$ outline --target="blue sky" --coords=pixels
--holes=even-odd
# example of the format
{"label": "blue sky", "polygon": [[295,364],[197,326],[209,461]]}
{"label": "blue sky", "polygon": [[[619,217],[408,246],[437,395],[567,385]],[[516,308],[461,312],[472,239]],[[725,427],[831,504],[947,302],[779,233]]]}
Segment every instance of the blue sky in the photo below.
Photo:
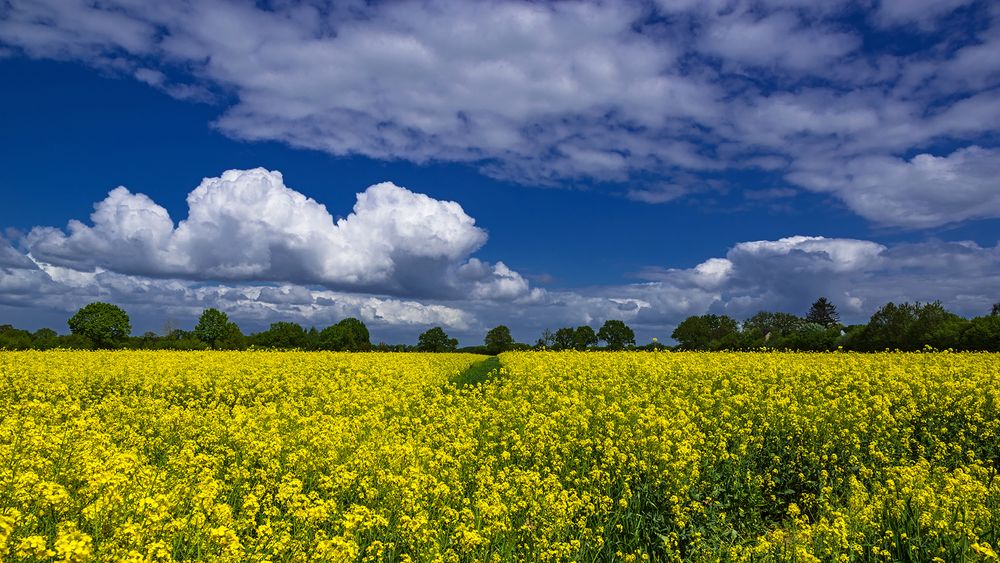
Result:
{"label": "blue sky", "polygon": [[862,321],[885,301],[940,299],[962,315],[981,314],[1000,298],[1000,147],[1000,12],[995,3],[967,1],[810,2],[805,0],[666,2],[463,3],[451,1],[394,3],[174,3],[164,6],[121,0],[93,6],[86,2],[10,2],[0,14],[0,182],[7,202],[0,209],[0,322],[61,328],[72,310],[96,298],[123,304],[138,331],[159,329],[167,318],[190,325],[204,306],[221,307],[250,331],[279,319],[323,326],[350,314],[367,321],[376,338],[406,342],[434,324],[474,344],[491,325],[508,323],[518,339],[531,341],[543,330],[620,318],[636,327],[640,341],[665,337],[686,315],[716,312],[743,318],[762,308],[801,312],[821,293],[836,303],[847,321]]}

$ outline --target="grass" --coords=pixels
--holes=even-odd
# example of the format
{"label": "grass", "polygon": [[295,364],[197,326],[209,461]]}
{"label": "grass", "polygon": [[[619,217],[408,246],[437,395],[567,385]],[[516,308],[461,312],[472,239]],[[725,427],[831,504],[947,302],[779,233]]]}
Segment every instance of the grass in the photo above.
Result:
{"label": "grass", "polygon": [[450,381],[457,387],[462,387],[479,384],[488,380],[497,375],[497,372],[501,366],[499,359],[495,356],[491,356],[483,360],[475,363],[470,366],[464,371]]}

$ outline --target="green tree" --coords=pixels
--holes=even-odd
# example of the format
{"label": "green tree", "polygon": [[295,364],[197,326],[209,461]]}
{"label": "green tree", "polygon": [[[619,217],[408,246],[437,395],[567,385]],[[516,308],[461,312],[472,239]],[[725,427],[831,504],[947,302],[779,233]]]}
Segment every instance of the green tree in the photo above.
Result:
{"label": "green tree", "polygon": [[0,349],[9,350],[26,350],[32,348],[33,340],[31,333],[25,330],[15,328],[11,325],[2,325],[0,328]]}
{"label": "green tree", "polygon": [[458,343],[457,339],[449,338],[445,331],[440,327],[434,327],[421,334],[418,338],[417,350],[424,352],[451,352],[456,349]]}
{"label": "green tree", "polygon": [[939,301],[921,305],[917,303],[916,318],[907,335],[907,348],[912,349],[920,349],[926,344],[940,350],[958,347],[962,333],[968,323],[967,320],[945,309]]}
{"label": "green tree", "polygon": [[810,309],[805,318],[806,322],[818,324],[828,328],[839,324],[840,318],[835,305],[824,297],[821,297],[811,305]]}
{"label": "green tree", "polygon": [[706,350],[719,347],[718,343],[739,333],[737,321],[728,316],[723,315],[706,314],[706,315],[689,317],[680,323],[670,336],[677,341],[683,349],[692,350]]}
{"label": "green tree", "polygon": [[960,346],[966,350],[1000,352],[1000,315],[991,315],[987,316],[977,317],[970,320],[962,332],[960,340]]}
{"label": "green tree", "polygon": [[228,322],[225,326],[222,333],[215,342],[214,347],[220,350],[241,350],[246,348],[246,338],[237,324],[233,322]]}
{"label": "green tree", "polygon": [[350,344],[351,336],[347,328],[338,324],[335,324],[325,328],[319,332],[317,344],[317,349],[321,350],[336,351],[342,351],[347,350]]}
{"label": "green tree", "polygon": [[629,346],[635,346],[635,336],[633,330],[620,320],[607,320],[602,326],[597,334],[598,339],[605,342],[610,350],[621,350]]}
{"label": "green tree", "polygon": [[1000,317],[1000,302],[993,304],[991,312],[991,316],[998,317]]}
{"label": "green tree", "polygon": [[599,339],[593,328],[587,325],[583,325],[576,328],[573,335],[573,347],[577,350],[585,350],[597,344]]}
{"label": "green tree", "polygon": [[916,307],[909,303],[896,304],[889,302],[876,311],[870,318],[868,323],[853,343],[858,349],[872,351],[891,349],[908,350],[908,335],[917,317]]}
{"label": "green tree", "polygon": [[777,337],[771,340],[769,345],[774,348],[804,351],[826,351],[835,349],[841,336],[841,330],[837,327],[826,327],[817,323],[804,322],[792,332]]}
{"label": "green tree", "polygon": [[874,313],[866,326],[858,337],[852,340],[853,347],[864,350],[873,351],[888,349],[918,350],[927,345],[942,348],[959,346],[968,321],[948,311],[938,302],[922,304],[918,302],[897,304],[890,302]]}
{"label": "green tree", "polygon": [[556,330],[552,338],[552,348],[556,350],[565,350],[574,348],[576,332],[573,328],[568,327],[564,327]]}
{"label": "green tree", "polygon": [[208,308],[203,311],[193,332],[195,337],[205,343],[214,348],[218,340],[226,333],[229,322],[228,316],[223,312],[214,308]]}
{"label": "green tree", "polygon": [[369,351],[371,347],[369,331],[362,321],[355,318],[345,318],[339,322],[324,329],[318,334],[317,348],[323,350],[346,351]]}
{"label": "green tree", "polygon": [[131,327],[129,318],[126,312],[118,306],[109,303],[95,302],[87,305],[82,308],[68,320],[69,328],[74,335],[79,335],[87,338],[96,346],[100,348],[109,348],[118,346],[131,334]]}
{"label": "green tree", "polygon": [[788,335],[800,329],[806,322],[801,318],[790,313],[761,311],[744,321],[742,330],[754,338],[765,340],[775,337]]}
{"label": "green tree", "polygon": [[305,329],[297,323],[287,322],[275,322],[270,325],[269,329],[255,335],[253,339],[255,344],[266,348],[287,349],[304,349],[307,344],[307,337]]}
{"label": "green tree", "polygon": [[342,320],[337,324],[343,328],[349,336],[347,344],[346,350],[351,351],[367,351],[371,349],[370,334],[366,326],[360,319],[349,317]]}
{"label": "green tree", "polygon": [[491,355],[495,355],[511,349],[514,343],[512,336],[508,327],[504,325],[500,325],[489,330],[485,336],[484,341],[487,353]]}
{"label": "green tree", "polygon": [[58,346],[58,335],[54,330],[47,328],[41,328],[32,334],[32,347],[36,349],[50,349]]}

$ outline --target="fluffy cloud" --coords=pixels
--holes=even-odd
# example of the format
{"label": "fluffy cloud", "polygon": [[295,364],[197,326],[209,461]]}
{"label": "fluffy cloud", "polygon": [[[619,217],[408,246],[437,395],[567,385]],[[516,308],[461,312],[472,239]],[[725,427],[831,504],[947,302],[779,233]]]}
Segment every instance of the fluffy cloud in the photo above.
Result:
{"label": "fluffy cloud", "polygon": [[457,203],[434,200],[388,182],[375,185],[359,194],[352,213],[336,222],[325,206],[284,185],[282,174],[261,169],[227,171],[217,178],[207,178],[188,195],[189,216],[175,225],[166,210],[146,196],[119,186],[95,206],[91,226],[73,219],[65,231],[49,226],[31,229],[23,242],[33,258],[44,263],[80,271],[107,270],[123,274],[203,280],[289,282],[372,293],[434,297],[474,295],[482,298],[515,299],[531,292],[525,279],[502,263],[488,265],[468,256],[484,244],[487,236]]}
{"label": "fluffy cloud", "polygon": [[[362,155],[379,159],[471,162],[487,174],[531,184],[556,184],[581,179],[630,183],[625,194],[639,201],[662,203],[702,191],[708,177],[676,182],[676,178],[731,168],[746,169],[765,159],[796,172],[834,173],[857,157],[908,158],[944,138],[969,147],[996,133],[1000,110],[994,89],[1000,80],[994,54],[1000,27],[1000,11],[983,3],[888,0],[877,2],[796,0],[675,2],[526,2],[507,0],[474,3],[442,0],[396,3],[279,3],[265,8],[249,3],[218,2],[166,3],[16,0],[0,5],[0,43],[28,56],[77,60],[134,78],[182,99],[230,101],[214,125],[234,138],[279,141],[341,155]],[[930,48],[906,55],[872,45],[862,50],[860,36],[917,24]],[[941,179],[939,192],[899,187],[915,205],[933,211],[955,186]],[[963,214],[960,201],[927,224],[998,216],[996,211]],[[974,23],[960,42],[935,24],[956,16]],[[853,190],[829,190],[859,210]],[[878,221],[913,227],[893,214]]]}
{"label": "fluffy cloud", "polygon": [[848,161],[833,173],[826,165],[811,169],[805,168],[789,174],[789,180],[814,190],[836,192],[855,212],[878,223],[918,228],[937,226],[973,218],[1000,217],[1000,150],[970,146],[944,156],[922,153],[907,160],[884,156],[862,157]]}

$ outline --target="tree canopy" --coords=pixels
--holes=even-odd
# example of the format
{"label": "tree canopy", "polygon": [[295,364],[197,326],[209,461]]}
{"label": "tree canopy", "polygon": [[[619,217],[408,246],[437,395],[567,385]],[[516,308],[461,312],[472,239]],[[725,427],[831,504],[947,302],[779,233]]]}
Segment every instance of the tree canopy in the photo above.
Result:
{"label": "tree canopy", "polygon": [[129,317],[124,310],[113,304],[101,302],[87,304],[68,320],[68,326],[73,334],[82,336],[90,340],[96,346],[102,348],[118,347],[131,333],[131,326]]}
{"label": "tree canopy", "polygon": [[593,328],[588,325],[580,325],[573,332],[572,343],[574,349],[579,350],[585,350],[597,344],[599,340],[598,337]]}
{"label": "tree canopy", "polygon": [[614,350],[621,350],[629,346],[635,346],[635,338],[634,331],[621,320],[607,320],[602,326],[597,334],[598,339],[605,342],[608,348]]}
{"label": "tree canopy", "polygon": [[450,352],[456,350],[458,342],[457,339],[449,338],[443,328],[438,326],[430,329],[421,334],[418,338],[417,350],[425,352]]}
{"label": "tree canopy", "polygon": [[805,318],[806,322],[814,323],[826,327],[831,327],[839,324],[840,318],[835,305],[824,297],[819,297],[811,306]]}
{"label": "tree canopy", "polygon": [[694,350],[701,349],[709,349],[712,342],[719,341],[738,333],[739,329],[738,323],[729,316],[723,315],[706,314],[699,316],[693,316],[686,319],[679,324],[670,336],[679,342],[681,348]]}
{"label": "tree canopy", "polygon": [[256,334],[253,338],[254,344],[265,348],[288,349],[303,349],[307,347],[307,335],[305,330],[300,324],[284,321],[272,323],[267,330]]}
{"label": "tree canopy", "polygon": [[370,334],[365,324],[357,318],[349,317],[320,331],[316,339],[316,348],[321,350],[344,351],[367,351],[371,350]]}
{"label": "tree canopy", "polygon": [[491,355],[495,355],[511,349],[513,347],[514,341],[508,327],[504,325],[500,325],[489,330],[485,336],[484,342],[487,353]]}
{"label": "tree canopy", "polygon": [[229,323],[228,317],[225,313],[214,308],[209,308],[204,310],[194,330],[195,337],[204,342],[210,346],[215,347],[217,342],[226,334]]}

